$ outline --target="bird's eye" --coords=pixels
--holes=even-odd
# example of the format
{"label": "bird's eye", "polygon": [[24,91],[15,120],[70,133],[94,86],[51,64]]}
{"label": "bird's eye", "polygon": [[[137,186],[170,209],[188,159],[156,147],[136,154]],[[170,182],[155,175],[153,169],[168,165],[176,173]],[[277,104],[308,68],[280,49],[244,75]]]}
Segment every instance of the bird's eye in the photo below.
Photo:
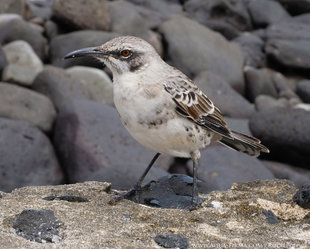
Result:
{"label": "bird's eye", "polygon": [[121,53],[122,56],[124,57],[128,57],[133,53],[129,50],[122,50]]}

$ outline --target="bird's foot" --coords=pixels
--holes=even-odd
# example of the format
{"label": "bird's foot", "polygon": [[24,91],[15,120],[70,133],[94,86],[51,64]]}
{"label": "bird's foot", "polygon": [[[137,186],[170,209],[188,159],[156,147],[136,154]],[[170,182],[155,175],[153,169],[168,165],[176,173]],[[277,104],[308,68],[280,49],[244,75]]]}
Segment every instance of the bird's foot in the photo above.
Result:
{"label": "bird's foot", "polygon": [[128,199],[128,198],[133,196],[135,197],[135,201],[137,202],[141,201],[140,200],[141,187],[139,186],[135,186],[127,192],[122,194],[120,194],[116,197],[113,200],[114,203],[116,203],[124,199]]}

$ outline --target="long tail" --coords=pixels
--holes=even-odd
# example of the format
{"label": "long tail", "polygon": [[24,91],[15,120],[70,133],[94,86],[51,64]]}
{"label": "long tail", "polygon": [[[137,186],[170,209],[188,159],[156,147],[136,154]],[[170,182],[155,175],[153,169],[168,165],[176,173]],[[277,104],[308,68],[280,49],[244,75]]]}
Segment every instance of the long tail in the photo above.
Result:
{"label": "long tail", "polygon": [[255,157],[259,156],[261,152],[269,153],[269,152],[268,148],[263,145],[262,145],[260,140],[251,136],[245,135],[241,133],[233,131],[231,131],[231,134],[233,138],[222,137],[222,138],[219,142],[237,151],[242,152],[251,156],[255,156]]}

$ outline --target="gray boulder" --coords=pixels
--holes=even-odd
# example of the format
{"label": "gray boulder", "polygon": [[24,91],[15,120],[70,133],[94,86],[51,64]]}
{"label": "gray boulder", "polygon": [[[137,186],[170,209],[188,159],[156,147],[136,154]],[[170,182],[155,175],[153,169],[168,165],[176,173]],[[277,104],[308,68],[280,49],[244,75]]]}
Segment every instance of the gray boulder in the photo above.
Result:
{"label": "gray boulder", "polygon": [[[216,145],[205,148],[207,149],[201,151],[201,156],[198,173],[198,177],[203,183],[203,189],[209,192],[215,190],[225,190],[230,188],[233,183],[238,182],[246,182],[261,179],[273,179],[274,177],[272,173],[267,169],[264,166],[257,158],[246,155],[220,145]],[[190,160],[188,163],[188,167],[192,168],[192,163]]]}
{"label": "gray boulder", "polygon": [[275,1],[269,0],[251,0],[253,1],[249,1],[248,6],[249,13],[252,19],[253,25],[257,27],[265,27],[271,24],[274,24],[284,20],[290,18],[290,16],[287,12],[282,5]]}
{"label": "gray boulder", "polygon": [[201,23],[206,25],[209,20],[223,21],[241,31],[249,30],[251,27],[251,20],[249,14],[247,10],[246,1],[242,0],[237,1],[229,0],[216,0],[210,1],[192,0],[188,0],[184,5],[185,10],[189,15],[191,17],[197,21]]}
{"label": "gray boulder", "polygon": [[67,69],[66,71],[69,76],[72,77],[74,82],[81,85],[81,88],[85,88],[88,93],[87,99],[93,100],[99,102],[110,105],[114,105],[113,96],[113,84],[111,80],[107,74],[103,71],[95,68],[79,66],[75,66]]}
{"label": "gray boulder", "polygon": [[86,8],[84,0],[68,0],[64,1],[60,0],[54,0],[52,7],[53,17],[76,28],[82,29],[103,30],[108,30],[110,23],[109,6],[107,0],[88,0]]}
{"label": "gray boulder", "polygon": [[[57,109],[60,110],[74,100],[81,100],[89,99],[113,105],[112,91],[109,80],[103,71],[96,69],[83,67],[82,70],[79,66],[77,69],[72,68],[67,71],[63,69],[52,66],[46,66],[42,72],[36,77],[32,86],[32,89],[45,95],[51,99]],[[89,77],[86,81],[85,77]]]}
{"label": "gray boulder", "polygon": [[215,74],[219,75],[235,89],[241,92],[244,92],[244,83],[242,70],[244,62],[242,52],[237,44],[229,42],[219,34],[212,31],[196,22],[181,16],[173,16],[172,18],[162,24],[159,28],[159,30],[163,35],[168,45],[168,56],[173,65],[191,77],[196,75],[203,71],[207,70]]}
{"label": "gray boulder", "polygon": [[310,80],[303,80],[299,82],[298,81],[297,88],[297,93],[302,100],[307,103],[310,103]]}
{"label": "gray boulder", "polygon": [[49,140],[39,129],[29,123],[2,118],[0,118],[0,155],[1,159],[0,176],[0,189],[3,191],[10,191],[18,187],[33,185],[51,185],[63,183],[63,174]]}
{"label": "gray boulder", "polygon": [[249,128],[249,120],[247,119],[237,118],[233,118],[225,117],[226,120],[229,128],[232,130],[243,133],[244,134],[252,136],[252,134]]}
{"label": "gray boulder", "polygon": [[196,77],[194,81],[198,86],[215,104],[221,110],[222,114],[230,117],[239,118],[249,118],[253,114],[254,110],[254,106],[247,100],[241,95],[237,92],[219,76],[207,71],[200,74]]}
{"label": "gray boulder", "polygon": [[[91,65],[91,61],[94,65],[95,60],[87,58],[79,58],[72,60],[64,60],[63,58],[66,54],[70,52],[81,48],[97,46],[102,44],[113,38],[117,37],[119,34],[109,32],[88,30],[79,31],[73,32],[66,34],[57,36],[51,40],[50,45],[50,51],[51,61],[53,65],[60,67],[68,67],[76,65]],[[96,64],[98,67],[98,62]]]}
{"label": "gray boulder", "polygon": [[250,120],[250,128],[254,136],[260,138],[269,148],[274,158],[291,163],[302,166],[309,167],[310,159],[309,161],[310,145],[310,112],[299,109],[278,108],[276,109],[271,109],[255,113]]}
{"label": "gray boulder", "polygon": [[276,72],[266,68],[258,69],[253,68],[249,67],[246,67],[245,72],[245,76],[247,87],[247,97],[252,101],[254,101],[257,96],[262,94],[267,95],[274,97],[278,97],[278,93],[274,82],[276,76]]}
{"label": "gray boulder", "polygon": [[0,117],[4,117],[12,119],[21,120],[26,121],[36,126],[46,132],[50,131],[52,127],[54,120],[56,116],[56,112],[52,103],[47,97],[31,90],[10,84],[4,83],[0,83]]}
{"label": "gray boulder", "polygon": [[35,53],[30,45],[26,41],[18,40],[20,41],[15,41],[8,44],[3,47],[3,50],[6,56],[8,63],[6,67],[4,68],[2,78],[3,81],[15,82],[24,85],[30,86],[37,75],[37,74],[43,70],[43,64]]}
{"label": "gray boulder", "polygon": [[267,41],[265,47],[266,52],[268,57],[274,59],[281,64],[287,67],[303,69],[310,69],[310,50],[308,49],[310,45],[310,26],[306,24],[298,22],[292,21],[287,21],[285,22],[281,22],[275,25],[270,26],[266,31],[266,37]]}
{"label": "gray boulder", "polygon": [[250,66],[257,68],[257,67],[261,67],[266,64],[265,63],[265,53],[263,52],[264,46],[264,41],[258,36],[252,33],[246,32],[245,32],[233,40],[233,42],[237,43],[240,47],[244,55],[244,64]]}
{"label": "gray boulder", "polygon": [[46,51],[46,44],[47,44],[46,40],[43,36],[39,30],[29,23],[19,18],[10,18],[6,21],[0,21],[0,43],[5,44],[17,40],[23,40],[30,44],[33,49],[42,61],[44,60]]}
{"label": "gray boulder", "polygon": [[22,16],[26,14],[27,7],[26,2],[25,0],[11,0],[9,1],[1,1],[0,4],[0,13],[13,13],[18,14]]}
{"label": "gray boulder", "polygon": [[[114,165],[135,164],[144,164],[146,167],[156,153],[139,145],[129,134],[122,125],[116,110],[110,106],[90,101],[72,101],[71,105],[67,105],[66,108],[63,108],[58,116],[56,123],[54,141],[63,166],[67,171],[70,182],[83,181],[103,168],[111,168],[112,171]],[[157,163],[158,166],[165,161],[165,157],[160,157]],[[139,175],[143,172],[135,172]]]}
{"label": "gray boulder", "polygon": [[262,111],[270,109],[279,108],[289,108],[290,106],[289,102],[288,100],[283,98],[277,99],[268,95],[262,95],[264,94],[257,96],[255,99],[255,107],[257,111]]}

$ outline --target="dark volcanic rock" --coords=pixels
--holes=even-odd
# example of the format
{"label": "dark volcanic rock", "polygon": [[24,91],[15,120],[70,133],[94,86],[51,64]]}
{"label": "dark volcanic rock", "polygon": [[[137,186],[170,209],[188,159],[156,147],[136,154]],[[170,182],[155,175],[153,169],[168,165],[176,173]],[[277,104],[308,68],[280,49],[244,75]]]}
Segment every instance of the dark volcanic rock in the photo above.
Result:
{"label": "dark volcanic rock", "polygon": [[309,184],[305,184],[307,185],[302,186],[294,196],[293,198],[294,202],[298,204],[300,206],[307,209],[310,209],[310,186]]}
{"label": "dark volcanic rock", "polygon": [[310,103],[310,80],[305,80],[298,82],[297,87],[297,93],[302,100],[307,103]]}
{"label": "dark volcanic rock", "polygon": [[31,45],[33,49],[40,58],[42,60],[44,60],[45,56],[45,52],[46,40],[40,32],[34,27],[29,23],[21,19],[14,18],[13,20],[7,22],[1,23],[0,24],[0,43],[3,43],[2,44],[17,40],[23,40],[27,42]]}
{"label": "dark volcanic rock", "polygon": [[52,6],[53,12],[53,17],[66,23],[74,27],[83,29],[102,30],[108,30],[110,23],[109,6],[107,0],[87,0],[89,1],[81,0],[68,0],[64,1],[60,0],[55,0]]}
{"label": "dark volcanic rock", "polygon": [[220,77],[211,73],[206,71],[200,74],[196,77],[194,81],[205,94],[217,105],[223,114],[231,117],[238,118],[248,118],[253,114],[254,110],[254,106],[247,100],[241,95],[237,92]]}
{"label": "dark volcanic rock", "polygon": [[[56,66],[65,67],[69,67],[75,65],[90,65],[90,62],[94,62],[94,59],[84,58],[79,58],[72,60],[64,60],[63,57],[68,53],[74,50],[87,47],[91,47],[100,45],[113,38],[119,35],[118,34],[102,31],[85,30],[81,31],[72,32],[67,34],[57,36],[51,41],[50,46],[50,51],[52,64]],[[98,65],[98,61],[96,64]]]}
{"label": "dark volcanic rock", "polygon": [[154,239],[157,244],[165,248],[175,248],[186,249],[190,246],[189,245],[188,239],[181,234],[158,234]]}
{"label": "dark volcanic rock", "polygon": [[245,32],[232,41],[235,42],[240,46],[242,51],[244,55],[244,60],[245,60],[244,64],[250,66],[257,68],[255,67],[262,67],[265,63],[265,55],[263,51],[264,45],[264,44],[263,40],[259,37],[251,33]]}
{"label": "dark volcanic rock", "polygon": [[121,123],[116,110],[109,106],[90,101],[73,101],[70,105],[66,105],[66,108],[62,108],[56,122],[55,133],[55,146],[59,153],[62,164],[67,170],[70,182],[83,181],[87,179],[93,174],[103,168],[113,168],[113,165],[133,164],[135,163],[147,165],[156,153],[141,146],[130,136]]}
{"label": "dark volcanic rock", "polygon": [[200,0],[190,0],[185,3],[184,7],[186,12],[194,19],[199,22],[206,25],[208,20],[222,20],[232,26],[242,31],[251,29],[251,21],[245,4],[246,2],[242,0],[237,1],[227,0],[202,1]]}
{"label": "dark volcanic rock", "polygon": [[254,26],[259,27],[265,27],[271,24],[275,24],[276,23],[284,20],[288,18],[290,18],[290,16],[287,12],[283,7],[282,5],[275,1],[269,0],[253,0],[248,2],[248,9],[252,19],[253,23]]}
{"label": "dark volcanic rock", "polygon": [[229,42],[219,34],[187,18],[180,16],[173,16],[172,18],[162,24],[159,29],[167,43],[168,49],[168,56],[172,63],[172,64],[190,77],[195,76],[201,72],[207,70],[213,73],[221,76],[235,89],[242,93],[244,89],[243,70],[243,55],[238,45],[234,43]]}
{"label": "dark volcanic rock", "polygon": [[61,222],[54,216],[54,212],[50,210],[42,209],[28,209],[22,211],[18,217],[13,223],[13,227],[17,235],[21,236],[28,240],[37,242],[42,243],[48,242],[57,243],[62,239],[59,235],[58,229],[61,224]]}
{"label": "dark volcanic rock", "polygon": [[299,109],[292,109],[283,108],[279,109],[271,109],[254,114],[250,121],[250,128],[254,136],[262,140],[263,144],[268,145],[273,157],[277,156],[280,161],[289,160],[286,162],[291,162],[296,165],[304,165],[305,167],[309,167],[310,159],[309,160],[310,146],[310,112]]}
{"label": "dark volcanic rock", "polygon": [[3,118],[0,118],[0,189],[3,191],[10,191],[18,187],[33,185],[51,185],[63,183],[63,174],[59,165],[53,149],[47,137],[36,127],[22,121],[16,121]]}

